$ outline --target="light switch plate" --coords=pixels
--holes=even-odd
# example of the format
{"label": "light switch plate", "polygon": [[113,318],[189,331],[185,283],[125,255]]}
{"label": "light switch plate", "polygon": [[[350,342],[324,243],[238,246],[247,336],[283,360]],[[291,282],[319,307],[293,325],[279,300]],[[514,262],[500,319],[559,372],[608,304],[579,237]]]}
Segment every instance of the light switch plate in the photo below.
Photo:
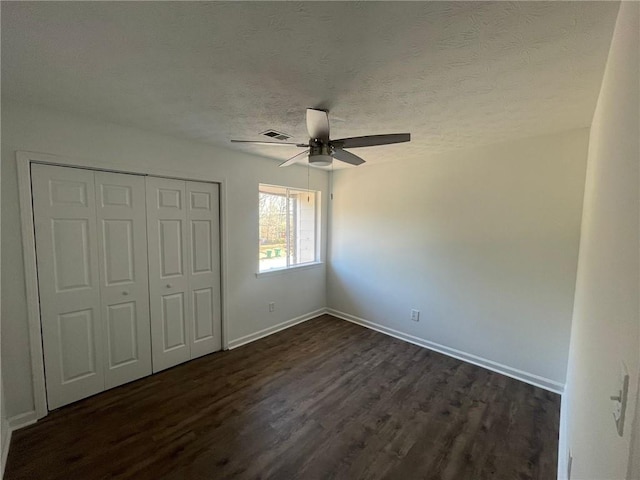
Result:
{"label": "light switch plate", "polygon": [[629,375],[625,364],[621,362],[621,367],[618,379],[617,391],[610,397],[613,403],[613,415],[618,435],[622,437],[624,432],[625,411],[626,411],[628,393],[629,383]]}

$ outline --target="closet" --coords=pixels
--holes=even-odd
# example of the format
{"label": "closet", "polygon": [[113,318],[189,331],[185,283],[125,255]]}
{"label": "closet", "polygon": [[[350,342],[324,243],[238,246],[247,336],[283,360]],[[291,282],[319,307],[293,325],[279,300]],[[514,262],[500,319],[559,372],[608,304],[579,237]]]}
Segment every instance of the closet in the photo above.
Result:
{"label": "closet", "polygon": [[33,207],[44,360],[48,407],[52,409],[192,359],[221,349],[219,221],[218,184],[124,174],[39,164],[31,166]]}
{"label": "closet", "polygon": [[198,182],[187,182],[170,179],[148,177],[146,185],[147,207],[147,230],[149,237],[149,274],[153,368],[155,372],[220,349],[221,325],[219,316],[220,294],[220,275],[219,256],[218,185]]}

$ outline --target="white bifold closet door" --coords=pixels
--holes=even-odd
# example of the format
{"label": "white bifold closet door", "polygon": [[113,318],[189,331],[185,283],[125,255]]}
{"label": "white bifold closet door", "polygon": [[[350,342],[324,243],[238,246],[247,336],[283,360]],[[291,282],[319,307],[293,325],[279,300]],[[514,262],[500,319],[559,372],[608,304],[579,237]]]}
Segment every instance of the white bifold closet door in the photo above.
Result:
{"label": "white bifold closet door", "polygon": [[101,308],[105,339],[105,388],[111,388],[152,373],[149,310],[145,190],[144,177],[126,174],[95,172],[95,181],[97,192],[97,218],[101,287]]}
{"label": "white bifold closet door", "polygon": [[183,362],[221,349],[219,237],[219,204],[218,185],[161,178],[147,177],[146,182],[150,304],[153,371],[157,372]]}
{"label": "white bifold closet door", "polygon": [[94,177],[91,171],[40,165],[32,165],[32,185],[42,329],[48,403],[50,410],[104,390],[104,353],[102,347],[103,332],[101,316]]}
{"label": "white bifold closet door", "polygon": [[151,373],[149,329],[147,257],[146,245],[144,181],[141,177],[46,165],[32,165],[32,185],[42,329],[48,403],[50,410]]}

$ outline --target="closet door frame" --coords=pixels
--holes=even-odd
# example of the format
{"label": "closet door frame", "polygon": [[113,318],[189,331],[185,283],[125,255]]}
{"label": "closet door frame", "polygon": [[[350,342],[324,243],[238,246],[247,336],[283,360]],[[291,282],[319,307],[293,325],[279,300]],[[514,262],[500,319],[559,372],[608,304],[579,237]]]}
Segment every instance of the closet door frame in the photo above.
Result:
{"label": "closet door frame", "polygon": [[31,179],[31,164],[45,164],[94,170],[117,173],[132,174],[170,178],[188,181],[215,183],[219,185],[220,269],[222,349],[228,351],[227,277],[227,223],[226,178],[202,172],[187,173],[165,169],[150,167],[143,170],[129,167],[121,162],[95,161],[83,159],[73,159],[55,155],[31,152],[17,151],[16,156],[21,227],[26,293],[32,380],[35,409],[20,416],[20,426],[25,426],[35,422],[48,414],[42,342],[41,317],[37,271]]}

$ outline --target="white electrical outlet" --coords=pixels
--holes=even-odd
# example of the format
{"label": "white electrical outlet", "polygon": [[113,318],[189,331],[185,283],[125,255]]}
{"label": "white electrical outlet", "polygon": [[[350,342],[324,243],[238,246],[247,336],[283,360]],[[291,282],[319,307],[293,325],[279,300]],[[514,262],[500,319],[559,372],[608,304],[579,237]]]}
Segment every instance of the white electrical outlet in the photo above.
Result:
{"label": "white electrical outlet", "polygon": [[268,304],[268,308],[269,312],[274,312],[275,310],[275,302],[271,302]]}
{"label": "white electrical outlet", "polygon": [[419,318],[420,314],[419,310],[413,309],[411,311],[411,317],[410,315],[411,320],[415,322],[419,322]]}

